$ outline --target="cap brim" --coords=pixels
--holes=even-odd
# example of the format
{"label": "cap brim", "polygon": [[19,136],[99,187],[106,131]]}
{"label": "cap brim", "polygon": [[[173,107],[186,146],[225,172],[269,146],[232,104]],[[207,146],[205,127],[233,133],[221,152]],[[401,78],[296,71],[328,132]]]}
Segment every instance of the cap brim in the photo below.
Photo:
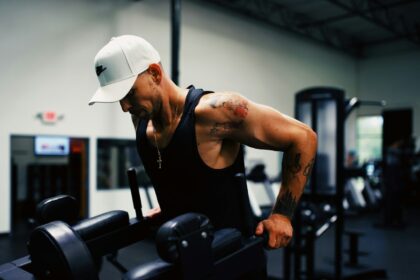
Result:
{"label": "cap brim", "polygon": [[98,88],[94,95],[91,99],[88,104],[92,105],[96,103],[110,103],[117,102],[124,98],[132,87],[138,75],[134,75],[134,76],[124,80],[102,87]]}

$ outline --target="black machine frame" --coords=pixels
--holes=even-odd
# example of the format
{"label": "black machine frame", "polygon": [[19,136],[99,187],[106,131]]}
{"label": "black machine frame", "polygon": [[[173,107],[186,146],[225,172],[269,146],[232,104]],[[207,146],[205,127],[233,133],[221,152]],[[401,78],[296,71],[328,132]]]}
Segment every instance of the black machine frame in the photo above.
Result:
{"label": "black machine frame", "polygon": [[[286,247],[284,262],[284,280],[290,279],[291,273],[290,269],[293,249],[294,253],[294,279],[301,279],[301,256],[306,256],[306,279],[316,279],[315,266],[315,240],[323,234],[331,225],[335,224],[335,238],[334,249],[335,261],[333,275],[327,274],[326,279],[359,279],[363,277],[386,277],[386,271],[382,269],[366,270],[352,275],[344,275],[343,266],[343,235],[347,234],[350,238],[350,263],[357,264],[357,237],[362,234],[352,231],[344,232],[344,209],[343,202],[345,195],[345,180],[352,176],[350,170],[345,168],[344,164],[345,144],[345,121],[352,111],[359,106],[386,106],[386,101],[362,101],[354,97],[346,101],[344,90],[332,87],[313,87],[298,92],[295,96],[295,118],[305,122],[300,110],[302,104],[310,104],[310,117],[305,120],[318,135],[318,143],[328,142],[333,130],[334,132],[334,150],[331,154],[335,160],[334,164],[329,165],[328,158],[320,167],[322,150],[318,144],[317,159],[315,160],[312,177],[308,182],[297,210],[294,223],[295,233],[295,239],[291,247]],[[304,221],[303,209],[312,203],[333,205],[335,209],[324,215],[314,224],[306,225]],[[318,128],[319,115],[317,111],[323,109],[322,104],[326,101],[335,106],[335,125],[334,129],[322,124]],[[317,178],[326,166],[335,170],[330,174],[334,174],[333,183],[327,171],[326,176]],[[331,134],[326,133],[327,139],[323,139],[324,128]],[[326,153],[333,151],[329,146]],[[332,122],[327,118],[327,124]],[[329,186],[326,181],[334,186]],[[301,241],[305,241],[303,246]],[[332,112],[329,116],[332,118]]]}
{"label": "black machine frame", "polygon": [[[335,215],[327,220],[329,224],[335,223],[335,252],[334,279],[341,279],[343,262],[342,253],[342,242],[344,230],[344,211],[342,202],[344,197],[344,128],[346,114],[345,113],[345,94],[343,90],[331,87],[315,87],[302,90],[295,95],[295,118],[301,119],[300,112],[300,104],[305,103],[309,103],[311,108],[310,125],[315,132],[319,130],[317,122],[318,116],[317,110],[319,102],[331,100],[335,105],[336,110],[335,151],[336,151],[334,188],[326,190],[321,188],[318,184],[317,171],[317,162],[315,159],[314,170],[301,198],[302,202],[307,201],[322,203],[332,203],[335,207]],[[294,222],[295,234],[294,243],[294,279],[301,279],[301,256],[303,252],[301,247],[302,239],[302,220],[300,214],[300,210],[298,207]],[[306,264],[307,269],[306,273],[307,279],[315,279],[314,259],[315,255],[314,250],[314,246],[307,246],[306,251]],[[291,273],[290,269],[291,261],[291,248],[289,247],[285,250],[284,267],[284,279],[291,279]]]}

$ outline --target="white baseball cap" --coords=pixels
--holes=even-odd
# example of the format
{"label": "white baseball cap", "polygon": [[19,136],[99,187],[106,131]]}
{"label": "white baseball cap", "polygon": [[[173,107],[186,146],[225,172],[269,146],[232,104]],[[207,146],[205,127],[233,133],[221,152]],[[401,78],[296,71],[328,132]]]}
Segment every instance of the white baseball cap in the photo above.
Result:
{"label": "white baseball cap", "polygon": [[123,36],[113,37],[97,54],[94,61],[96,72],[100,86],[90,100],[89,105],[96,103],[108,103],[117,102],[124,98],[130,90],[139,74],[148,69],[149,65],[160,62],[160,55],[150,43],[140,37],[132,35],[121,35]]}

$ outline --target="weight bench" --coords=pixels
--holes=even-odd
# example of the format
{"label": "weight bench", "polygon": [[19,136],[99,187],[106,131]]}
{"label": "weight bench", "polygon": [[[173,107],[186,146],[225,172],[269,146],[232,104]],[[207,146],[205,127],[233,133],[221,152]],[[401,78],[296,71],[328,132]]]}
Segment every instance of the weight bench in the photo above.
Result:
{"label": "weight bench", "polygon": [[192,213],[188,213],[177,217],[161,226],[156,237],[156,246],[160,258],[150,262],[139,265],[124,275],[123,280],[145,280],[182,279],[186,280],[199,279],[235,279],[254,274],[265,275],[266,267],[265,253],[263,249],[264,239],[259,237],[244,238],[238,229],[228,228],[214,231],[207,217],[203,215]]}
{"label": "weight bench", "polygon": [[[39,279],[82,280],[98,279],[98,268],[95,262],[98,258],[115,252],[129,245],[150,237],[151,229],[163,223],[159,218],[144,218],[141,211],[142,207],[134,170],[130,168],[128,172],[133,202],[137,217],[129,219],[127,212],[123,211],[111,211],[98,216],[77,222],[71,226],[62,221],[53,221],[39,226],[32,232],[28,245],[29,255],[6,264],[0,266],[0,280],[10,280],[14,279],[29,280]],[[237,229],[223,229],[215,231],[208,218],[203,215],[191,213],[187,213],[167,222],[159,228],[156,243],[160,259],[138,266],[125,274],[123,279],[183,279],[187,280],[198,279],[236,279],[245,275],[256,273],[265,274],[266,262],[263,248],[266,241],[261,237],[256,237],[252,235],[255,228],[251,220],[245,220],[245,237]],[[52,205],[47,205],[40,212],[40,221],[45,222],[57,218],[50,214],[56,214]],[[244,176],[240,174],[237,176],[240,195],[247,199],[246,184],[243,188]],[[53,200],[58,207],[73,205],[73,201],[65,198]],[[252,218],[249,205],[244,205],[244,217]],[[71,214],[64,220],[73,221],[75,217]],[[63,207],[68,210],[73,207]]]}

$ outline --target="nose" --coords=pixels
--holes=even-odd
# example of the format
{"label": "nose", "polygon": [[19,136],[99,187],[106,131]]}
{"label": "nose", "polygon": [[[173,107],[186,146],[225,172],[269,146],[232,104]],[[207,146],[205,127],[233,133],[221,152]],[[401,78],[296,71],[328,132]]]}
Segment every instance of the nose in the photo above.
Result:
{"label": "nose", "polygon": [[122,98],[124,99],[120,100],[120,105],[122,109],[123,112],[128,112],[131,106],[127,100],[125,99],[127,98]]}

